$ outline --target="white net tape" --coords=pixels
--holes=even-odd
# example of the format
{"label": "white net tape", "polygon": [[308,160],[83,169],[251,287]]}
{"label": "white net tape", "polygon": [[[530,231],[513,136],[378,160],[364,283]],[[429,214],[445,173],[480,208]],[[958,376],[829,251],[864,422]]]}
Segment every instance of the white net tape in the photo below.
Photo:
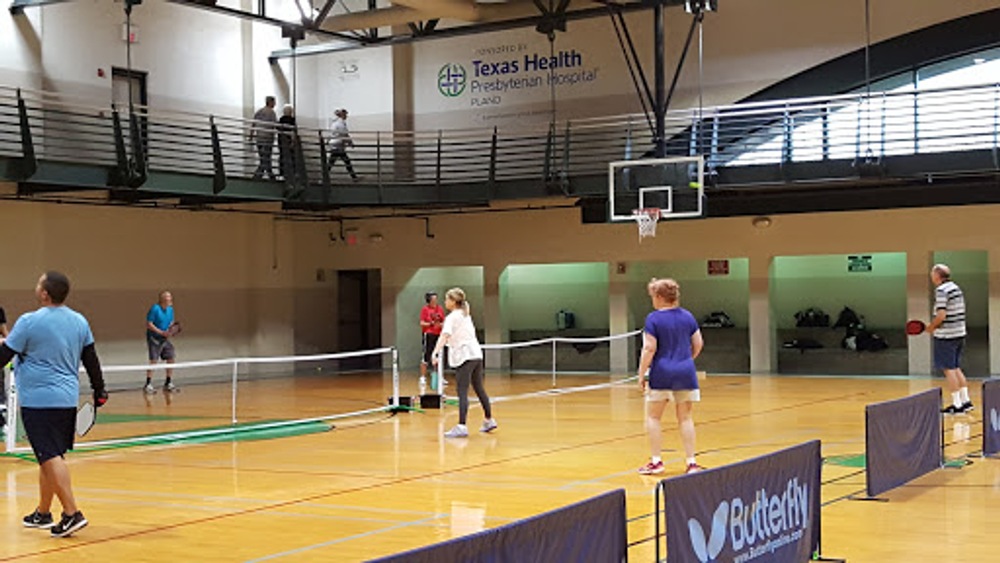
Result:
{"label": "white net tape", "polygon": [[646,208],[633,211],[633,216],[637,223],[640,243],[645,237],[655,237],[657,224],[660,217],[660,210],[657,208]]}

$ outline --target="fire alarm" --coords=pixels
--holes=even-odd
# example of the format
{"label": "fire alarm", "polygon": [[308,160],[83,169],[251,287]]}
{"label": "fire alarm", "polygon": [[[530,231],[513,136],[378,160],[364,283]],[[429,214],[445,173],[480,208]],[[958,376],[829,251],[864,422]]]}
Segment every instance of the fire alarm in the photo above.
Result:
{"label": "fire alarm", "polygon": [[103,68],[98,68],[97,71],[97,76],[101,78],[104,78],[105,76],[105,72]]}

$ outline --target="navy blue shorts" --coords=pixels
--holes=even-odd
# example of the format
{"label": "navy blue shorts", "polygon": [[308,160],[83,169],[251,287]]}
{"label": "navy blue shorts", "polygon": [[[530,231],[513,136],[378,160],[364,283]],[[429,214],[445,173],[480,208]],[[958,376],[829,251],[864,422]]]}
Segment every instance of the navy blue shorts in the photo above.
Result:
{"label": "navy blue shorts", "polygon": [[68,451],[73,449],[75,434],[76,408],[39,408],[21,407],[21,414],[23,425],[27,436],[37,460],[40,465],[53,458],[63,456]]}
{"label": "navy blue shorts", "polygon": [[953,370],[959,368],[964,345],[965,337],[948,339],[940,338],[933,338],[933,351],[934,365],[935,369],[944,370]]}

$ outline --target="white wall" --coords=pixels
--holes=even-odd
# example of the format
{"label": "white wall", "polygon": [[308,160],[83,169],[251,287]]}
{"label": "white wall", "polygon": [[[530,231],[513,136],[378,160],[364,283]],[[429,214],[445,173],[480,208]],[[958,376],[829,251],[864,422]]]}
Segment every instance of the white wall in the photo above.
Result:
{"label": "white wall", "polygon": [[[520,127],[548,123],[551,91],[547,85],[500,94],[500,104],[473,108],[470,87],[458,98],[445,98],[438,90],[437,73],[446,62],[462,64],[471,76],[474,60],[499,62],[550,53],[548,39],[529,28],[413,44],[413,73],[405,73],[406,85],[395,83],[391,48],[385,47],[300,58],[298,112],[303,124],[326,126],[334,108],[344,106],[352,109],[352,126],[359,131],[391,128],[394,92],[412,90],[416,130],[485,126]],[[157,107],[230,115],[251,115],[265,95],[277,94],[281,105],[289,100],[290,61],[282,61],[276,69],[267,62],[268,53],[289,47],[279,28],[159,0],[148,0],[133,11],[140,38],[133,51],[133,68],[148,71],[150,102]],[[758,0],[724,3],[720,12],[705,17],[705,104],[727,103],[863,45],[863,0],[836,2],[802,2],[798,0]],[[26,9],[24,16],[0,15],[0,84],[54,89],[103,104],[110,100],[110,68],[127,64],[121,26],[125,19],[120,3],[82,0]],[[558,118],[614,115],[640,110],[609,18],[569,22],[569,32],[557,35],[554,50],[580,53],[580,65],[558,71],[566,75],[581,72],[592,79],[556,88]],[[996,6],[994,1],[881,0],[873,5],[873,37],[876,41]],[[679,8],[667,9],[668,73],[674,70],[691,19]],[[652,75],[651,11],[627,15],[646,73]],[[674,107],[688,107],[697,103],[695,53],[681,79]],[[294,13],[290,0],[269,0],[270,9]],[[528,73],[545,81],[546,72]],[[348,77],[341,68],[358,67]],[[108,73],[103,79],[96,75],[99,67]]]}
{"label": "white wall", "polygon": [[336,108],[348,108],[350,115],[350,127],[356,131],[384,131],[392,129],[392,112],[394,91],[392,71],[392,51],[388,46],[312,57],[316,63],[317,75],[316,82],[317,92],[316,107],[320,127],[328,127]]}
{"label": "white wall", "polygon": [[[158,0],[147,0],[133,10],[132,20],[138,34],[138,43],[132,47],[132,68],[148,72],[149,105],[157,108],[200,112],[234,116],[245,115],[245,94],[259,105],[265,95],[280,93],[280,82],[266,59],[272,50],[288,47],[278,28],[270,25],[251,23],[233,17]],[[0,18],[0,84],[43,88],[81,97],[100,106],[111,101],[111,67],[127,68],[126,44],[122,37],[125,18],[122,3],[91,1],[65,2],[26,10],[24,15],[14,16],[5,11]],[[33,43],[40,44],[38,56],[32,56]],[[249,49],[250,66],[246,65],[245,46]],[[315,63],[306,63],[306,74],[315,75],[308,67]],[[305,115],[316,111],[306,107]]]}
{"label": "white wall", "polygon": [[[802,71],[864,46],[864,0],[825,2],[793,0],[748,0],[722,3],[719,12],[706,15],[704,31],[704,104],[711,105],[731,103]],[[437,92],[437,73],[446,62],[460,63],[472,80],[474,59],[496,62],[523,59],[525,54],[549,54],[548,40],[530,28],[416,44],[415,52],[414,86],[417,129],[455,128],[499,125],[505,127],[548,123],[551,91],[545,86],[501,94],[500,105],[472,106],[475,94],[467,87],[463,95],[450,99]],[[596,70],[596,79],[579,87],[564,87],[557,90],[558,119],[616,115],[641,110],[612,26],[608,17],[569,22],[569,31],[558,35],[554,50],[577,50],[584,59],[579,69]],[[942,2],[935,0],[882,0],[873,3],[872,40],[876,42],[974,12],[995,8],[997,3],[989,0]],[[691,21],[681,8],[667,9],[666,33],[668,81],[676,68]],[[629,26],[650,83],[653,79],[652,10],[628,15]],[[698,102],[698,59],[695,41],[671,108],[694,107]],[[508,76],[527,78],[546,74],[522,72]]]}

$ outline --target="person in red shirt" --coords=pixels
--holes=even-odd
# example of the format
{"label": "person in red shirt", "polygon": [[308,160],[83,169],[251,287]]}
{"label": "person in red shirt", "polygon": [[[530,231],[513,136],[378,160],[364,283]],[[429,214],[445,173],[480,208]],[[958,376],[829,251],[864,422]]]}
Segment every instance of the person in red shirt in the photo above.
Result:
{"label": "person in red shirt", "polygon": [[421,377],[426,377],[427,371],[427,367],[431,362],[431,355],[436,345],[441,332],[445,317],[443,308],[438,304],[438,295],[434,292],[429,292],[424,295],[426,304],[422,309],[420,315],[420,324],[422,331],[422,357],[420,367]]}

